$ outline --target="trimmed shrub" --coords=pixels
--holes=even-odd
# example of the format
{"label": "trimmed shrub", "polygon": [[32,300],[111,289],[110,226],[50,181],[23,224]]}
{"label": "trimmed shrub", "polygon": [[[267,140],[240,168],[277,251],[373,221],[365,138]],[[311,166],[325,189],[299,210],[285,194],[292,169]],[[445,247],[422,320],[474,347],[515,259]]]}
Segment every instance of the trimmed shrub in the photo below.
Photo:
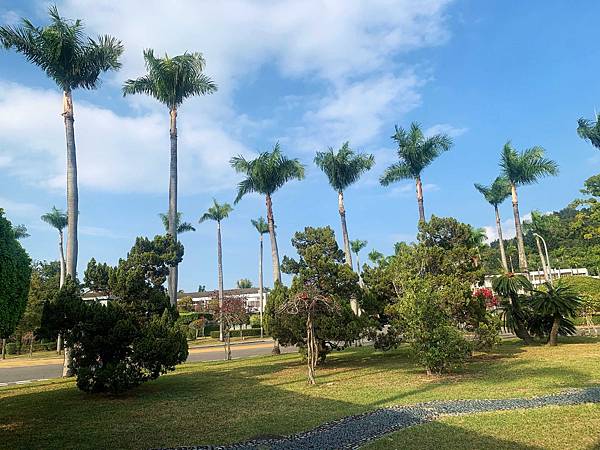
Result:
{"label": "trimmed shrub", "polygon": [[[242,332],[242,336],[245,337],[253,337],[260,336],[260,328],[252,328],[248,329],[243,329]],[[219,330],[215,330],[217,331],[211,331],[210,333],[210,337],[216,339],[220,338],[220,334]],[[230,337],[234,338],[236,337],[240,337],[240,330],[232,330],[230,333]]]}

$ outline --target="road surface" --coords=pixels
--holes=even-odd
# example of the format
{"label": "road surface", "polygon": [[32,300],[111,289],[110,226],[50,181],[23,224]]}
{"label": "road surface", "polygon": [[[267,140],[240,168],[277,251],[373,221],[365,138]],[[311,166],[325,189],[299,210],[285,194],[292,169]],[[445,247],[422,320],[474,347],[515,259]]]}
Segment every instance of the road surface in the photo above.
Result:
{"label": "road surface", "polygon": [[[42,381],[47,379],[60,377],[62,374],[62,362],[59,358],[37,359],[30,360],[23,358],[0,361],[0,387],[15,384],[26,384],[35,381]],[[252,343],[236,343],[231,346],[233,358],[243,358],[253,356],[266,355],[270,354],[273,347],[273,342],[256,342]],[[189,362],[223,360],[225,354],[222,346],[216,347],[198,347],[190,349],[187,361]],[[281,347],[282,353],[288,353],[297,351],[295,347]]]}

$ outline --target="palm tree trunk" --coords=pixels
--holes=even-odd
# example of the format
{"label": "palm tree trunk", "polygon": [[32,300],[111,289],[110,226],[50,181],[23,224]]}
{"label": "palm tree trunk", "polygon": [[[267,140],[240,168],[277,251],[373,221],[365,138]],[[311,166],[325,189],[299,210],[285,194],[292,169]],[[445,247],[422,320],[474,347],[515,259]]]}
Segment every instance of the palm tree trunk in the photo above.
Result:
{"label": "palm tree trunk", "polygon": [[549,338],[548,345],[552,346],[556,346],[557,345],[557,341],[560,322],[561,319],[560,316],[555,316],[553,322]]}
{"label": "palm tree trunk", "polygon": [[[77,171],[76,148],[74,130],[74,113],[71,90],[63,91],[63,114],[66,136],[67,158],[67,240],[66,273],[74,281],[76,277],[78,250],[78,215],[79,211],[78,204],[78,190]],[[63,368],[63,377],[68,377],[73,376],[73,371],[71,368],[71,358],[70,349],[65,348],[65,356]]]}
{"label": "palm tree trunk", "polygon": [[224,298],[223,279],[222,252],[221,233],[220,222],[217,221],[217,241],[218,273],[218,285],[219,307],[220,314],[219,315],[219,336],[220,341],[223,341],[224,332],[223,315],[223,302]]}
{"label": "palm tree trunk", "polygon": [[[268,193],[266,196],[267,220],[271,244],[271,248],[273,269],[273,283],[281,283],[281,275],[279,261],[279,257],[276,236],[271,196]],[[274,338],[274,345],[272,350],[272,354],[277,355],[281,353],[278,341]]]}
{"label": "palm tree trunk", "polygon": [[517,242],[519,262],[519,267],[522,272],[528,273],[528,266],[526,258],[521,222],[519,211],[518,203],[518,199],[516,187],[514,183],[511,183],[512,202]]}
{"label": "palm tree trunk", "polygon": [[263,338],[263,308],[264,310],[263,301],[264,292],[263,277],[263,237],[262,232],[259,236],[259,248],[260,246],[259,255],[259,288],[260,308],[259,313],[260,311],[260,337]]}
{"label": "palm tree trunk", "polygon": [[[173,107],[170,111],[170,164],[169,187],[168,231],[168,232],[177,242],[177,230],[176,226],[177,208],[177,182],[178,173],[177,166],[177,109]],[[171,305],[175,306],[177,301],[177,289],[178,275],[177,266],[169,267],[168,290]]]}
{"label": "palm tree trunk", "polygon": [[420,176],[415,177],[416,189],[416,193],[418,205],[419,213],[419,223],[424,223],[425,221],[425,213],[424,208],[423,193],[422,182]]}
{"label": "palm tree trunk", "polygon": [[277,244],[275,226],[273,213],[271,196],[268,193],[266,196],[267,218],[268,225],[271,244],[271,248],[273,269],[273,282],[281,282],[281,276],[279,260],[278,248]]}
{"label": "palm tree trunk", "polygon": [[344,201],[343,191],[340,190],[338,193],[338,208],[341,220],[342,233],[343,239],[345,256],[345,260],[346,264],[352,268],[353,266],[348,233],[347,228]]}
{"label": "palm tree trunk", "polygon": [[505,271],[508,272],[508,266],[505,249],[504,243],[500,216],[498,206],[494,205],[496,220],[497,231],[502,264]]}
{"label": "palm tree trunk", "polygon": [[63,234],[62,230],[59,230],[59,248],[60,270],[60,276],[59,287],[60,289],[64,285],[66,268],[65,264],[65,260],[63,246]]}

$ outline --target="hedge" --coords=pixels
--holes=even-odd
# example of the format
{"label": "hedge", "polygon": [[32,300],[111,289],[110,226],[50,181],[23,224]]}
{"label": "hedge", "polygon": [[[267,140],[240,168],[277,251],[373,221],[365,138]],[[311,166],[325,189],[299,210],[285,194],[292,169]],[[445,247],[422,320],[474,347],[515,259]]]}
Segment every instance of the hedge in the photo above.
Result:
{"label": "hedge", "polygon": [[[245,337],[253,337],[260,336],[260,328],[252,328],[248,329],[243,329],[242,332],[242,336]],[[217,331],[211,331],[210,333],[210,337],[213,338],[217,339],[221,336],[219,330],[215,330]],[[231,337],[240,337],[240,330],[233,330],[229,333]]]}

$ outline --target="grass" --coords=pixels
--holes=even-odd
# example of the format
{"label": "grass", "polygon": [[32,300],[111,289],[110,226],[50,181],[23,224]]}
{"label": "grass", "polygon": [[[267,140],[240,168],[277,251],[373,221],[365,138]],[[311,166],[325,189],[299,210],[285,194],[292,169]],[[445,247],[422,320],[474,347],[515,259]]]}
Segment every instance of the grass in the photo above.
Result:
{"label": "grass", "polygon": [[[514,341],[503,343],[494,353],[477,355],[465,368],[451,376],[427,377],[409,356],[406,347],[384,355],[369,348],[354,348],[332,355],[325,366],[317,371],[318,385],[313,387],[306,385],[306,370],[297,355],[252,358],[227,362],[195,363],[184,364],[175,372],[118,397],[84,394],[76,389],[73,382],[60,380],[46,385],[0,389],[0,446],[8,448],[144,448],[166,446],[229,443],[261,436],[283,435],[309,429],[327,421],[389,405],[444,399],[524,397],[556,392],[572,387],[600,385],[600,340],[591,338],[569,338],[556,348],[541,346],[525,347]],[[530,433],[517,431],[525,424],[545,423],[544,409],[450,418],[393,435],[402,449],[408,439],[402,433],[420,433],[423,440],[435,435],[437,447],[451,435],[459,445],[461,433],[500,442],[516,443],[515,432],[528,437]],[[557,422],[580,434],[570,415],[594,415],[599,410],[588,406],[553,409]],[[600,430],[598,421],[590,420],[588,433],[593,441]],[[512,434],[494,432],[502,427],[515,429]],[[544,442],[543,429],[534,425],[540,434],[540,442]],[[381,444],[390,449],[392,440]],[[480,449],[494,446],[479,444]]]}

